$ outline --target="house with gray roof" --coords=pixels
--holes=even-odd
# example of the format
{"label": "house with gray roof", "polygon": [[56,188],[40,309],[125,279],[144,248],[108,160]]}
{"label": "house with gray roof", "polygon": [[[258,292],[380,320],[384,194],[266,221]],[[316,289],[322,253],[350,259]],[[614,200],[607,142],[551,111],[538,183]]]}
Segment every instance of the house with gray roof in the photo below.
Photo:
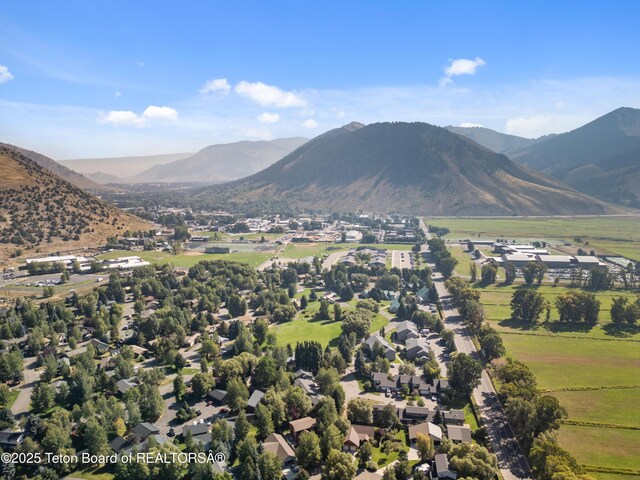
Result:
{"label": "house with gray roof", "polygon": [[383,354],[389,361],[393,361],[396,357],[396,353],[394,348],[390,345],[388,341],[378,334],[374,334],[369,337],[365,342],[368,348],[370,356],[373,358],[374,353],[376,348],[383,348]]}

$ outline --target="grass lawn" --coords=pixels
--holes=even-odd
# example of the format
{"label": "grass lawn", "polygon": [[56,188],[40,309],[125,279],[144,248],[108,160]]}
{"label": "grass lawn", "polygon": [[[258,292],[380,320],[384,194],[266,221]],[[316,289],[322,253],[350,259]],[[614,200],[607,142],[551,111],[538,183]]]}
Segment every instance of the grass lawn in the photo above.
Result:
{"label": "grass lawn", "polygon": [[[372,459],[378,466],[379,469],[397,460],[399,452],[397,451],[391,451],[388,456],[383,452],[382,453],[381,447],[372,447]],[[394,437],[400,442],[403,447],[402,450],[408,451],[407,442],[406,432],[404,430],[400,430]]]}
{"label": "grass lawn", "polygon": [[114,474],[108,471],[108,466],[91,466],[73,471],[69,476],[75,478],[79,478],[89,480],[111,480],[114,478]]}
{"label": "grass lawn", "polygon": [[633,389],[615,389],[580,391],[559,391],[552,393],[568,411],[568,419],[573,420],[606,423],[630,426],[640,426],[640,387]]}
{"label": "grass lawn", "polygon": [[[466,245],[461,247],[455,246],[448,248],[451,253],[452,257],[456,259],[458,263],[455,269],[455,275],[468,279],[470,276],[470,264],[472,260],[471,256],[466,252]],[[480,267],[478,267],[478,273],[480,273]]]}
{"label": "grass lawn", "polygon": [[640,480],[640,475],[627,475],[607,473],[593,472],[588,472],[590,476],[591,476],[599,480]]}
{"label": "grass lawn", "polygon": [[570,425],[563,425],[559,434],[559,439],[562,446],[571,452],[579,463],[586,465],[592,465],[622,468],[639,468],[638,460],[640,456],[640,431],[623,429],[576,426]]}
{"label": "grass lawn", "polygon": [[[319,301],[315,302],[310,302],[308,308],[298,314],[297,318],[290,322],[275,326],[277,333],[279,343],[283,345],[290,344],[294,347],[297,342],[301,342],[305,340],[314,340],[319,342],[324,346],[329,345],[336,348],[338,337],[342,333],[341,326],[341,322],[336,322],[332,320],[317,320],[313,317],[319,308]],[[389,323],[389,320],[381,314],[376,314],[373,320],[371,328],[372,333],[378,331]],[[343,314],[349,309],[343,308]],[[331,315],[333,313],[332,306],[330,308]]]}

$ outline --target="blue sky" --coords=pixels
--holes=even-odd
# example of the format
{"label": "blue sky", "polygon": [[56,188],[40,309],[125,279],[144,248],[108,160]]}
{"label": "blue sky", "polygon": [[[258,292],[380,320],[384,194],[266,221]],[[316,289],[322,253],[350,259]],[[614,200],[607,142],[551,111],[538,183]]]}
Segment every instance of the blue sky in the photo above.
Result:
{"label": "blue sky", "polygon": [[620,106],[640,107],[640,62],[638,58],[640,1],[544,1],[518,2],[500,1],[410,2],[366,1],[155,2],[1,1],[0,32],[0,140],[33,149],[57,159],[193,151],[213,143],[292,136],[311,137],[351,121],[425,121],[439,125],[479,124],[505,132],[531,137],[569,130]]}

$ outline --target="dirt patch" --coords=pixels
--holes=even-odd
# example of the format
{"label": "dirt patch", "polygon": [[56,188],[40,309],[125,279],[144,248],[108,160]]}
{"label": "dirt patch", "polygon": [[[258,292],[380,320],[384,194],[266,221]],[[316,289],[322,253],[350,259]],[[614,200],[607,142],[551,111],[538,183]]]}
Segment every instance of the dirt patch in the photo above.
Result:
{"label": "dirt patch", "polygon": [[202,252],[194,251],[190,251],[183,254],[186,256],[201,256],[205,254]]}

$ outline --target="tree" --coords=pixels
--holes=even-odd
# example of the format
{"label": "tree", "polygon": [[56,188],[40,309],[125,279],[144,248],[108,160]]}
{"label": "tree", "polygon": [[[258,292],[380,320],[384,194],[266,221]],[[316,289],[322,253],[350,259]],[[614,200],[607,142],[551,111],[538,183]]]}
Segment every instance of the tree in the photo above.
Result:
{"label": "tree", "polygon": [[323,397],[318,403],[315,408],[315,417],[317,421],[317,424],[319,431],[323,431],[331,425],[337,420],[338,416],[336,407],[334,402],[331,397]]}
{"label": "tree", "polygon": [[252,384],[255,388],[262,389],[266,389],[275,383],[277,372],[275,360],[269,355],[264,355],[259,359],[254,371],[252,378]]}
{"label": "tree", "polygon": [[12,350],[7,353],[0,354],[0,381],[17,383],[23,380],[23,357],[19,350]]}
{"label": "tree", "polygon": [[[234,442],[237,447],[242,440],[246,439],[251,427],[251,425],[247,419],[244,410],[240,410],[240,411],[235,420],[234,425]],[[237,457],[240,457],[239,453]]]}
{"label": "tree", "polygon": [[139,386],[139,404],[141,416],[144,421],[153,422],[157,420],[162,414],[165,407],[163,399],[159,391],[157,386],[149,384],[143,384]]}
{"label": "tree", "polygon": [[197,372],[192,378],[191,383],[193,395],[198,399],[204,398],[205,395],[215,387],[215,380],[211,373],[207,373]]}
{"label": "tree", "polygon": [[105,455],[109,453],[110,449],[106,429],[94,418],[89,418],[84,425],[84,429],[82,438],[85,446],[91,455]]}
{"label": "tree", "polygon": [[475,283],[477,281],[478,275],[478,269],[477,264],[475,261],[471,261],[470,264],[470,279],[471,283]]}
{"label": "tree", "polygon": [[319,310],[317,314],[317,318],[321,320],[329,320],[330,318],[329,307],[329,303],[327,300],[323,299],[320,302],[320,306]]}
{"label": "tree", "polygon": [[543,312],[547,307],[547,303],[541,293],[533,289],[518,289],[513,293],[511,302],[512,320],[519,321],[530,326],[536,324]]}
{"label": "tree", "polygon": [[364,441],[358,449],[357,453],[358,459],[358,463],[360,468],[365,468],[367,464],[372,458],[372,447],[369,441]]}
{"label": "tree", "polygon": [[493,263],[489,263],[482,266],[481,273],[482,284],[487,285],[493,284],[496,282],[497,272],[497,268]]}
{"label": "tree", "polygon": [[400,276],[393,274],[386,273],[380,277],[375,286],[381,290],[390,291],[398,291],[400,287]]}
{"label": "tree", "polygon": [[526,264],[521,270],[526,284],[529,285],[533,285],[534,281],[540,286],[545,274],[548,269],[544,263],[537,261],[533,261]]}
{"label": "tree", "polygon": [[425,463],[432,460],[434,456],[435,452],[434,446],[432,440],[427,436],[423,434],[419,433],[416,439],[416,446],[421,462]]}
{"label": "tree", "polygon": [[505,284],[509,285],[513,283],[515,281],[517,273],[517,271],[516,266],[509,262],[505,262],[503,265],[505,272]]}
{"label": "tree", "polygon": [[334,307],[334,321],[336,321],[337,322],[342,320],[342,310],[339,304],[335,302]]}
{"label": "tree", "polygon": [[245,409],[249,398],[249,391],[243,379],[237,378],[233,378],[227,382],[227,392],[228,402],[234,412],[238,412]]}
{"label": "tree", "polygon": [[408,456],[406,451],[402,450],[399,453],[397,462],[394,466],[396,480],[407,480],[411,475],[411,468],[408,460]]}
{"label": "tree", "polygon": [[467,396],[479,385],[482,372],[482,365],[476,360],[464,353],[457,353],[453,358],[449,366],[449,377],[450,385],[459,396]]}
{"label": "tree", "polygon": [[323,470],[321,478],[323,480],[351,480],[355,476],[356,470],[356,466],[353,461],[353,457],[346,453],[340,451],[336,449],[332,449],[328,454]]}
{"label": "tree", "polygon": [[549,395],[544,395],[536,398],[535,405],[535,409],[536,413],[535,417],[534,436],[536,436],[544,432],[558,429],[561,421],[567,417],[567,412],[565,408],[561,406],[557,398]]}
{"label": "tree", "polygon": [[238,295],[234,294],[229,297],[227,301],[227,308],[231,317],[236,317],[240,316],[245,315],[247,308],[246,301]]}
{"label": "tree", "polygon": [[173,381],[173,391],[177,402],[181,401],[183,397],[186,392],[186,387],[184,383],[184,380],[181,374],[178,374]]}
{"label": "tree", "polygon": [[309,398],[301,387],[291,387],[284,393],[284,400],[288,417],[290,419],[297,419],[306,416],[312,408],[311,400]]}
{"label": "tree", "polygon": [[36,412],[43,412],[47,410],[53,406],[54,402],[55,392],[52,386],[46,383],[42,382],[38,382],[32,390],[31,395],[31,401],[33,408]]}
{"label": "tree", "polygon": [[296,461],[301,467],[307,470],[313,470],[320,465],[322,456],[319,439],[315,432],[307,431],[301,434],[299,439],[298,446],[296,450]]}
{"label": "tree", "polygon": [[498,333],[492,328],[490,330],[482,334],[480,338],[480,344],[487,358],[490,360],[502,357],[506,354],[506,350],[503,344],[502,339]]}
{"label": "tree", "polygon": [[257,435],[258,439],[262,440],[271,434],[274,430],[274,426],[271,412],[267,406],[262,403],[259,403],[256,408],[255,413],[255,422],[257,429]]}
{"label": "tree", "polygon": [[304,310],[306,309],[308,305],[308,301],[306,296],[304,295],[303,294],[300,298],[300,307],[303,311]]}
{"label": "tree", "polygon": [[345,437],[341,431],[334,425],[329,425],[322,434],[320,441],[321,450],[325,459],[331,450],[340,450],[344,442]]}
{"label": "tree", "polygon": [[262,345],[266,338],[269,326],[267,321],[263,318],[259,318],[254,322],[253,327],[253,333],[256,340],[258,344]]}
{"label": "tree", "polygon": [[274,454],[270,452],[262,452],[258,458],[258,468],[261,480],[281,480],[282,476],[282,465],[278,457]]}
{"label": "tree", "polygon": [[347,406],[347,417],[352,423],[359,424],[373,424],[373,408],[371,402],[363,398],[356,398],[351,400],[350,400]]}

